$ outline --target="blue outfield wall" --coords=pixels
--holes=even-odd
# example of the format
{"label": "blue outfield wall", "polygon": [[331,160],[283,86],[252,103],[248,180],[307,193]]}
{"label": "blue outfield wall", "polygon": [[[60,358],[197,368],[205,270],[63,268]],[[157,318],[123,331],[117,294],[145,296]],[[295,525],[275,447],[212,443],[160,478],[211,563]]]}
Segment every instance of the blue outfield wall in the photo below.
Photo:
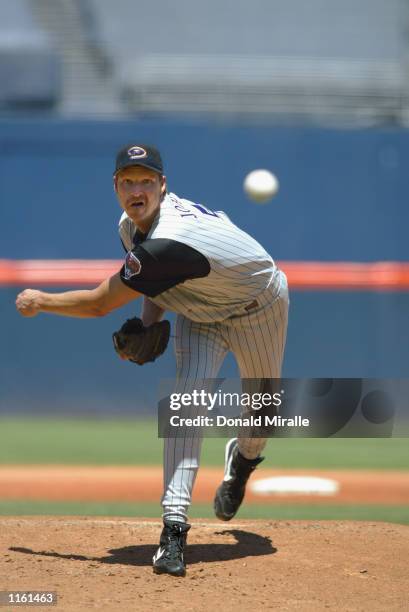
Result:
{"label": "blue outfield wall", "polygon": [[[409,174],[404,166],[409,156],[409,131],[400,130],[365,130],[343,131],[313,128],[171,122],[29,121],[0,121],[0,258],[121,258],[123,254],[116,230],[120,211],[112,189],[113,158],[118,147],[133,140],[156,143],[163,152],[170,190],[214,208],[225,210],[236,223],[256,237],[277,260],[362,261],[409,260]],[[76,320],[48,315],[26,320],[15,313],[14,301],[18,288],[0,289],[2,337],[0,357],[0,412],[8,411],[127,412],[153,408],[158,379],[172,377],[176,368],[171,350],[157,362],[142,368],[118,360],[111,347],[111,332],[140,306],[136,303],[99,320]],[[284,376],[320,376],[407,377],[409,360],[409,293],[386,292],[291,292],[289,327]],[[259,167],[271,168],[279,177],[281,187],[278,196],[265,207],[248,202],[242,192],[242,179],[249,170]],[[227,359],[221,375],[238,375],[232,358]]]}

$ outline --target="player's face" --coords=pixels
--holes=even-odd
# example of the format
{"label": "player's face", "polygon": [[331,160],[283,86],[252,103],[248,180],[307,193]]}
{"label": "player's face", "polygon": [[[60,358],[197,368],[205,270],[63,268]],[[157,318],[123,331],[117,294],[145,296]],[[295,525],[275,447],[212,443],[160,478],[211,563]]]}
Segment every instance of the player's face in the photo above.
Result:
{"label": "player's face", "polygon": [[135,224],[142,232],[147,233],[149,230],[160,206],[160,203],[166,191],[166,178],[149,169],[138,166],[132,166],[119,171],[115,180],[115,188],[120,205]]}

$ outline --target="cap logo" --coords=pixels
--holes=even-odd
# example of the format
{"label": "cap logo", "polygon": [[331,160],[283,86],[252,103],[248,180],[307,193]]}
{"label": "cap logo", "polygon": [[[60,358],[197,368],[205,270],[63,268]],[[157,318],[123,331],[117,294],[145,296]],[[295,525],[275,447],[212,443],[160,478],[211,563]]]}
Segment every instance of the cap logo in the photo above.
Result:
{"label": "cap logo", "polygon": [[139,159],[143,158],[147,156],[147,154],[146,150],[141,147],[137,146],[133,146],[128,149],[128,155],[130,159]]}
{"label": "cap logo", "polygon": [[132,277],[139,274],[141,270],[141,264],[140,260],[136,257],[132,251],[129,251],[126,256],[125,262],[125,266],[124,275],[126,280],[128,280]]}

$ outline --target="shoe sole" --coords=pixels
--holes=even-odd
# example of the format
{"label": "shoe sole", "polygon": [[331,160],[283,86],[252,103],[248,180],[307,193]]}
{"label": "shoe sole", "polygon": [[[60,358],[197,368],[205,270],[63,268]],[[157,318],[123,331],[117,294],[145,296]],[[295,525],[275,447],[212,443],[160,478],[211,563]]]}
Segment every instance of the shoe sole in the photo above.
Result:
{"label": "shoe sole", "polygon": [[165,569],[164,569],[153,567],[153,572],[158,575],[163,574],[172,575],[170,576],[179,577],[185,577],[186,573],[186,570],[180,570],[177,572],[172,572]]}
{"label": "shoe sole", "polygon": [[230,515],[222,513],[222,512],[223,511],[219,510],[218,500],[218,496],[219,488],[216,492],[216,496],[215,496],[213,508],[214,508],[214,512],[217,518],[222,521],[226,522],[231,520],[235,515],[237,512]]}

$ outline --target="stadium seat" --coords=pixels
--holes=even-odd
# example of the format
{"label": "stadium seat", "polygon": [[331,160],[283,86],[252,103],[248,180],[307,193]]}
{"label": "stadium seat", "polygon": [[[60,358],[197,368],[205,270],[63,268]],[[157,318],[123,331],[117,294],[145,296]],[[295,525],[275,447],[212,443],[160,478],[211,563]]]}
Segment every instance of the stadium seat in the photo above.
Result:
{"label": "stadium seat", "polygon": [[326,109],[364,112],[372,107],[375,113],[386,114],[393,111],[394,101],[400,98],[404,77],[401,67],[401,4],[399,0],[317,0],[254,0],[250,3],[242,0],[195,2],[188,0],[160,1],[142,6],[132,0],[89,0],[93,7],[101,38],[111,57],[119,86],[132,109],[142,111],[213,111],[217,110],[247,112],[261,111],[310,112],[325,113]]}
{"label": "stadium seat", "polygon": [[30,6],[26,0],[14,0],[10,2],[3,2],[0,11],[0,81],[2,85],[0,89],[0,108],[8,110],[24,109],[36,107],[43,108],[52,108],[59,99],[60,89],[60,64],[58,55],[53,48],[45,33],[38,27],[32,15]]}

